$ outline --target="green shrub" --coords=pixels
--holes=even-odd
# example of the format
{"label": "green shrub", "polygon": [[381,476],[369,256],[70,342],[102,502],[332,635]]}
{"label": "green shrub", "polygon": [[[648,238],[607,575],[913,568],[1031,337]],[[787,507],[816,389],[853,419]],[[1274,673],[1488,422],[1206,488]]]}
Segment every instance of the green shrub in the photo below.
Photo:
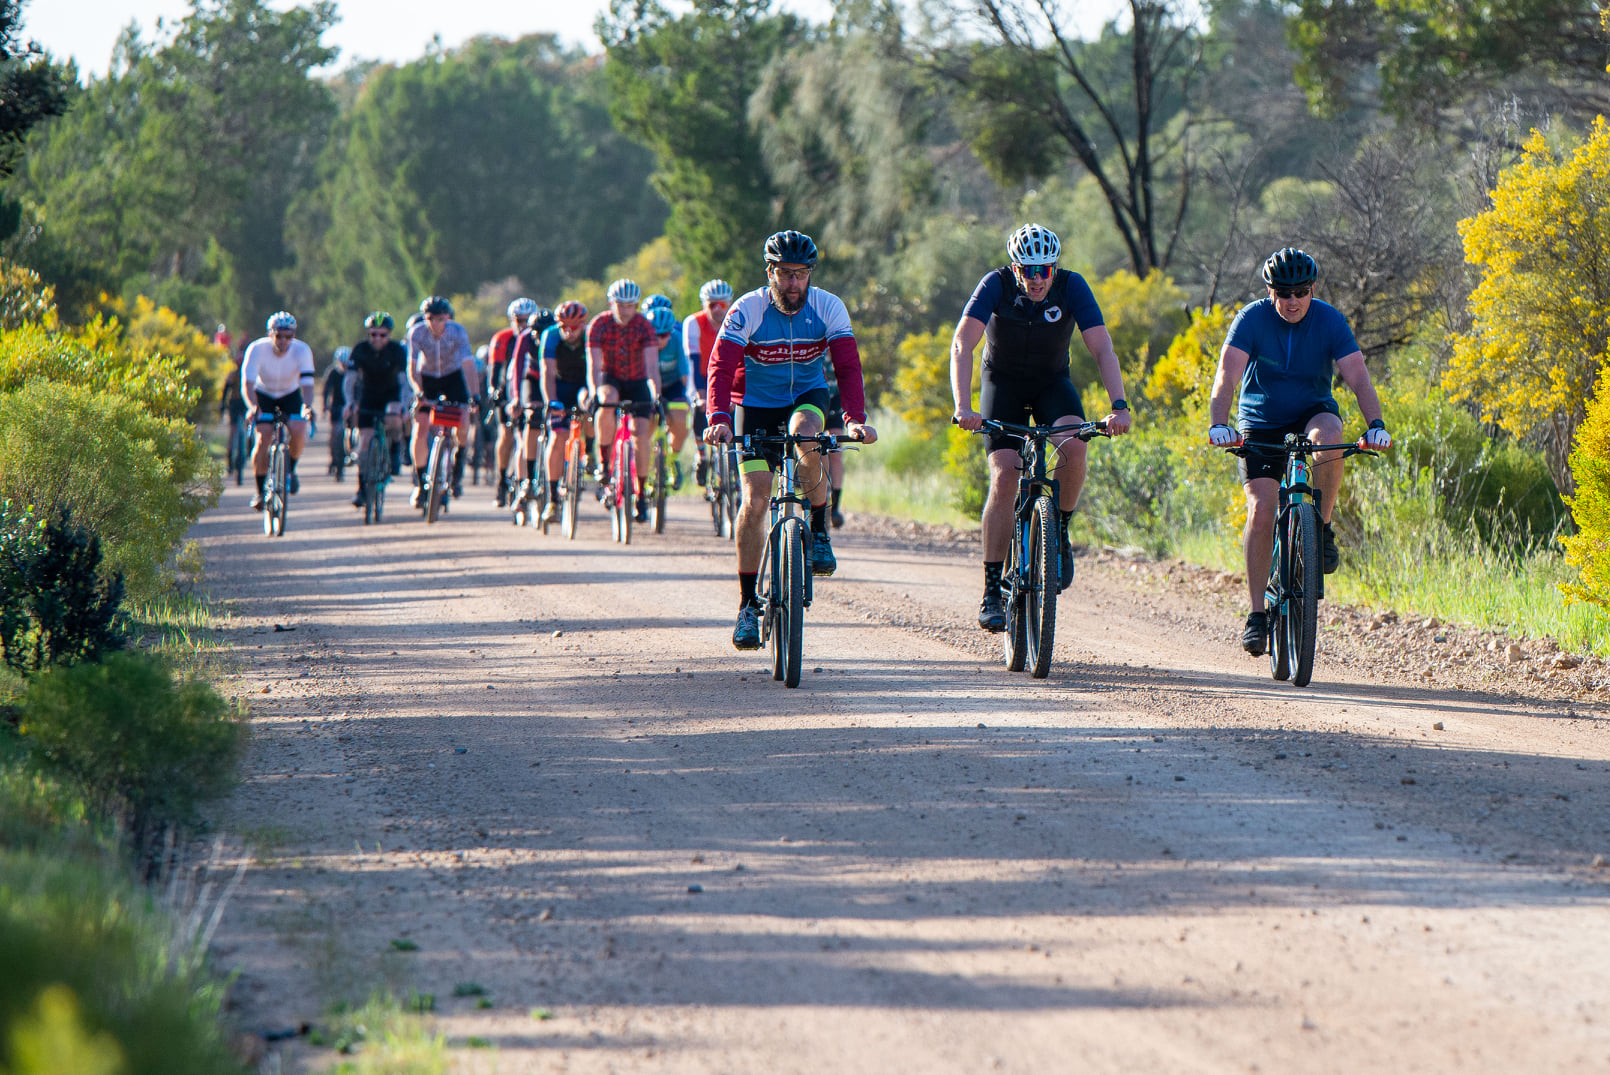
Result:
{"label": "green shrub", "polygon": [[124,330],[116,320],[107,321],[97,318],[82,329],[71,333],[54,331],[31,321],[0,332],[0,392],[14,391],[35,380],[74,385],[100,393],[113,392],[133,400],[154,416],[180,419],[190,414],[200,398],[199,390],[188,386],[185,357],[164,355],[148,348],[124,346]]}
{"label": "green shrub", "polygon": [[1585,420],[1578,428],[1570,463],[1577,489],[1570,505],[1579,532],[1563,539],[1568,562],[1577,572],[1577,579],[1563,588],[1572,597],[1610,609],[1610,366],[1606,366],[1599,375],[1594,401],[1590,403]]}
{"label": "green shrub", "polygon": [[12,393],[0,393],[0,498],[31,506],[40,518],[70,512],[73,523],[95,532],[104,543],[107,569],[122,573],[132,596],[147,597],[160,591],[171,574],[171,562],[188,528],[215,500],[221,489],[218,463],[210,459],[193,426],[181,419],[156,417],[132,400],[107,390],[94,391],[74,385],[35,381]]}
{"label": "green shrub", "polygon": [[47,670],[32,678],[21,698],[21,733],[41,766],[74,781],[104,814],[122,817],[139,841],[163,824],[188,822],[197,803],[229,792],[244,739],[244,724],[212,687],[200,679],[177,677],[166,657],[133,652],[109,654],[103,661]]}
{"label": "green shrub", "polygon": [[[190,947],[177,938],[172,920],[153,906],[149,894],[114,867],[24,852],[0,852],[0,1015],[0,1070],[12,1072],[115,1071],[123,1075],[211,1075],[242,1070],[230,1053],[217,1019],[224,990],[204,974]],[[84,1068],[78,1064],[93,1058],[122,1060],[120,1067]]]}
{"label": "green shrub", "polygon": [[10,502],[0,501],[0,655],[11,668],[25,674],[53,664],[69,664],[96,658],[105,651],[121,648],[122,639],[114,624],[122,598],[123,586],[120,575],[107,578],[100,573],[101,552],[98,537],[60,518],[46,522],[29,511],[18,511]]}

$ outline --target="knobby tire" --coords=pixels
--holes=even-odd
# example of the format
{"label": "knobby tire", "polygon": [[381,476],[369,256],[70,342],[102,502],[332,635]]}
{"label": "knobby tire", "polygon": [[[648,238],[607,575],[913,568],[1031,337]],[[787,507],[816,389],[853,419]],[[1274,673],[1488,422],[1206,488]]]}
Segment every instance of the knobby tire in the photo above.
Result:
{"label": "knobby tire", "polygon": [[775,646],[782,663],[782,681],[786,687],[795,688],[800,684],[802,668],[802,644],[806,564],[805,551],[806,536],[804,522],[796,517],[789,517],[782,522],[780,531],[781,547],[778,562],[780,569],[777,587],[780,599]]}
{"label": "knobby tire", "polygon": [[1021,576],[1020,564],[1026,560],[1024,541],[1027,525],[1022,519],[1014,519],[1014,535],[1004,567],[1006,627],[1003,638],[1003,647],[1007,670],[1015,672],[1024,670],[1027,657],[1027,621],[1025,609],[1026,587]]}
{"label": "knobby tire", "polygon": [[1289,520],[1291,515],[1288,511],[1284,517],[1277,519],[1276,532],[1266,606],[1270,631],[1269,638],[1269,655],[1272,678],[1280,682],[1289,679],[1291,668],[1291,654],[1286,623],[1286,611],[1291,589],[1291,571],[1288,563],[1290,543]]}
{"label": "knobby tire", "polygon": [[1024,602],[1024,615],[1027,649],[1027,665],[1033,678],[1044,678],[1048,675],[1053,657],[1057,592],[1058,555],[1055,522],[1056,516],[1049,496],[1041,496],[1035,500],[1033,515],[1029,521],[1029,544],[1028,549],[1029,589]]}
{"label": "knobby tire", "polygon": [[1293,591],[1289,595],[1286,621],[1288,644],[1292,657],[1292,683],[1300,687],[1308,685],[1312,675],[1316,644],[1319,593],[1322,583],[1322,559],[1319,518],[1314,504],[1306,502],[1298,505],[1292,514],[1292,573]]}

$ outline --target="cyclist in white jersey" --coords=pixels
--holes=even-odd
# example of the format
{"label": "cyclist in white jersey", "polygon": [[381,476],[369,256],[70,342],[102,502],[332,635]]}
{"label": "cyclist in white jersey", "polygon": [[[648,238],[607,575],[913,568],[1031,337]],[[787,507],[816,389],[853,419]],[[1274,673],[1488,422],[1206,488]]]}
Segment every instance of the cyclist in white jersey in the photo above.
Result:
{"label": "cyclist in white jersey", "polygon": [[296,321],[290,313],[281,310],[268,318],[266,335],[246,347],[241,367],[241,391],[248,404],[248,422],[256,431],[253,462],[257,492],[250,503],[253,510],[262,510],[269,457],[268,435],[276,418],[285,418],[289,434],[287,492],[294,495],[300,486],[295,467],[308,439],[308,422],[313,410],[314,360],[309,345],[295,337]]}

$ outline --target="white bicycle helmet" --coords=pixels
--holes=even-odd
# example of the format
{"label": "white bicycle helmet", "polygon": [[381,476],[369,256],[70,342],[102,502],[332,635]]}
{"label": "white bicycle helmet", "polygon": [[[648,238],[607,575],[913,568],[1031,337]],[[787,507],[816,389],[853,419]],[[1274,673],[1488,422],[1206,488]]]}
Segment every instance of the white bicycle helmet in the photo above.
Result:
{"label": "white bicycle helmet", "polygon": [[1016,265],[1052,265],[1058,260],[1060,253],[1060,242],[1057,236],[1048,229],[1036,223],[1029,223],[1020,228],[1011,235],[1007,244],[1010,261]]}
{"label": "white bicycle helmet", "polygon": [[606,294],[608,300],[625,304],[637,303],[641,298],[641,289],[634,281],[624,278],[616,280],[610,284]]}
{"label": "white bicycle helmet", "polygon": [[514,300],[507,306],[507,316],[512,319],[518,319],[523,322],[527,318],[538,310],[538,305],[533,299],[522,297]]}
{"label": "white bicycle helmet", "polygon": [[701,287],[699,291],[699,297],[702,303],[719,302],[731,302],[733,298],[733,289],[726,281],[718,278],[707,281]]}
{"label": "white bicycle helmet", "polygon": [[266,328],[269,333],[286,330],[295,331],[297,327],[296,319],[289,312],[281,310],[273,314],[267,319]]}

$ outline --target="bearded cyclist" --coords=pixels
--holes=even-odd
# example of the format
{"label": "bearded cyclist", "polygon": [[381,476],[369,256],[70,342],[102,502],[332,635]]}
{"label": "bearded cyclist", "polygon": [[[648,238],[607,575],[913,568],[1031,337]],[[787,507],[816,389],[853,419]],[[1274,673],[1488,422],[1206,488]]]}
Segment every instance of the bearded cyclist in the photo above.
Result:
{"label": "bearded cyclist", "polygon": [[[688,316],[682,323],[683,348],[693,368],[693,382],[690,397],[694,410],[693,430],[696,436],[702,437],[705,426],[705,399],[707,392],[708,365],[721,325],[733,299],[733,290],[725,280],[713,279],[702,284],[699,292],[701,310]],[[704,459],[701,455],[695,481],[702,486],[706,484],[707,477],[703,471]]]}
{"label": "bearded cyclist", "polygon": [[506,309],[509,325],[496,333],[489,343],[487,376],[489,405],[494,408],[498,424],[496,451],[498,482],[495,496],[497,508],[508,505],[511,482],[508,471],[514,448],[515,433],[512,427],[515,416],[508,390],[508,368],[515,355],[516,342],[521,333],[527,331],[527,320],[539,311],[538,304],[530,298],[520,297],[512,301]]}
{"label": "bearded cyclist", "polygon": [[432,296],[422,301],[420,309],[423,318],[408,334],[408,379],[416,400],[415,406],[426,418],[416,422],[412,446],[416,483],[411,499],[412,506],[419,508],[424,488],[424,470],[429,458],[430,415],[434,412],[438,397],[464,408],[465,417],[455,431],[456,452],[454,457],[452,496],[461,498],[469,407],[480,388],[474,354],[465,328],[453,319],[453,309],[447,298]]}
{"label": "bearded cyclist", "polygon": [[[956,425],[977,432],[986,418],[1018,424],[1064,425],[1084,422],[1085,407],[1068,373],[1071,341],[1076,328],[1093,356],[1112,406],[1105,423],[1115,436],[1128,432],[1130,421],[1118,360],[1096,299],[1081,274],[1057,267],[1061,242],[1050,230],[1032,222],[1015,231],[1008,241],[1009,264],[987,274],[977,286],[957,326],[951,346],[951,375]],[[989,438],[989,488],[981,522],[984,557],[984,593],[978,618],[979,626],[994,633],[1005,629],[1005,615],[1000,590],[1005,558],[1011,541],[1012,515],[1021,460],[1013,437],[993,435]],[[1059,575],[1061,589],[1071,583],[1074,565],[1067,529],[1085,480],[1086,443],[1068,434],[1054,437],[1059,498]],[[975,349],[981,339],[985,341],[979,411],[971,407]]]}
{"label": "bearded cyclist", "polygon": [[[1264,591],[1273,554],[1273,533],[1287,457],[1283,451],[1258,451],[1259,445],[1283,445],[1286,434],[1299,434],[1314,443],[1341,443],[1343,424],[1330,386],[1336,373],[1352,388],[1368,428],[1360,444],[1371,449],[1385,449],[1392,443],[1365,360],[1343,313],[1313,296],[1319,273],[1317,262],[1305,251],[1288,247],[1271,254],[1260,271],[1268,294],[1238,312],[1222,349],[1210,399],[1210,443],[1224,448],[1244,440],[1250,451],[1238,461],[1248,509],[1243,542],[1251,609],[1242,636],[1243,649],[1257,657],[1266,652],[1269,630]],[[1310,475],[1322,524],[1322,570],[1332,574],[1339,565],[1339,553],[1330,522],[1343,477],[1341,451],[1315,454]],[[1238,431],[1228,425],[1231,398],[1239,384]]]}
{"label": "bearded cyclist", "polygon": [[[610,309],[595,316],[586,329],[586,344],[590,359],[588,388],[589,396],[605,406],[624,401],[635,405],[638,413],[658,400],[659,386],[658,350],[652,325],[637,309],[642,294],[636,282],[620,278],[610,285],[607,294]],[[609,451],[615,435],[615,413],[606,409],[597,415],[604,484],[609,483]],[[648,422],[631,417],[630,422],[640,458],[647,458],[652,425]],[[647,521],[647,509],[639,477],[636,522]]]}
{"label": "bearded cyclist", "polygon": [[[711,444],[728,444],[736,434],[815,434],[823,432],[828,401],[823,356],[830,356],[842,390],[848,435],[871,444],[877,433],[866,421],[861,364],[847,309],[838,297],[809,284],[819,254],[811,237],[790,229],[771,235],[764,247],[768,285],[740,297],[726,314],[709,368],[709,424],[703,436]],[[780,451],[746,452],[741,465],[745,492],[738,520],[737,548],[740,608],[733,636],[734,647],[748,651],[760,647],[757,578],[764,546],[773,470],[782,464]],[[810,569],[814,575],[831,575],[836,569],[827,523],[828,489],[820,451],[813,446],[799,451],[798,475],[811,501]],[[734,405],[734,384],[743,377],[742,401]]]}
{"label": "bearded cyclist", "polygon": [[[390,313],[375,311],[367,316],[362,324],[367,337],[352,347],[345,391],[347,403],[346,417],[358,424],[360,440],[359,458],[363,457],[372,438],[374,424],[382,421],[390,441],[393,473],[397,471],[402,433],[402,391],[406,379],[407,353],[403,346],[391,338],[394,322]],[[358,491],[351,501],[355,507],[364,507],[365,477],[360,466]]]}
{"label": "bearded cyclist", "polygon": [[300,489],[295,466],[307,443],[309,418],[313,415],[314,361],[310,347],[296,337],[296,320],[288,311],[278,311],[267,320],[267,334],[246,347],[241,367],[241,390],[249,405],[248,420],[256,431],[253,462],[257,491],[251,502],[252,510],[262,510],[269,459],[268,435],[276,418],[286,420],[289,437],[288,452],[287,494],[294,494]]}

